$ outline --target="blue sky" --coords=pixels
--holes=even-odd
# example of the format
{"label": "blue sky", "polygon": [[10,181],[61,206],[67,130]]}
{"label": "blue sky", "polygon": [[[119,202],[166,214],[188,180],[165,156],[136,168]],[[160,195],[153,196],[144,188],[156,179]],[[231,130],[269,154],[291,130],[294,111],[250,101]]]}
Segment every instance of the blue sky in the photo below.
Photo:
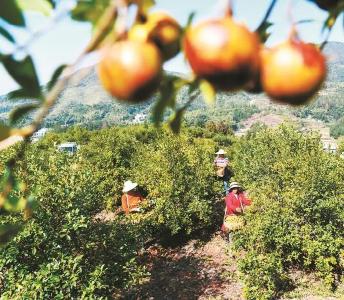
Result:
{"label": "blue sky", "polygon": [[[62,64],[73,62],[88,42],[91,35],[91,28],[89,24],[72,21],[68,16],[50,28],[51,19],[34,13],[27,13],[26,18],[30,30],[19,30],[15,28],[10,28],[17,38],[20,44],[26,43],[32,33],[45,28],[49,29],[46,33],[29,46],[28,52],[33,56],[38,72],[41,83],[48,81],[56,67]],[[295,21],[313,19],[312,23],[298,25],[298,29],[302,39],[306,41],[318,43],[323,39],[321,32],[322,21],[326,19],[327,14],[312,3],[305,0],[279,0],[271,16],[271,21],[275,23],[268,44],[272,46],[286,39],[290,30],[291,18]],[[194,21],[196,23],[200,20],[222,15],[224,1],[208,0],[157,0],[156,10],[166,10],[182,24],[186,23],[189,13],[194,10],[196,14]],[[261,20],[271,0],[235,0],[234,5],[234,16],[236,20],[243,22],[251,29],[255,29]],[[8,92],[18,87],[0,66],[0,95]],[[164,67],[169,70],[184,72],[189,71],[181,54],[174,59],[166,63]],[[337,22],[330,36],[330,40],[344,42],[343,26],[342,16]],[[0,52],[12,52],[12,48],[0,37]],[[67,8],[71,1],[67,0],[62,0],[62,9]],[[95,61],[94,57],[85,62],[89,64]]]}

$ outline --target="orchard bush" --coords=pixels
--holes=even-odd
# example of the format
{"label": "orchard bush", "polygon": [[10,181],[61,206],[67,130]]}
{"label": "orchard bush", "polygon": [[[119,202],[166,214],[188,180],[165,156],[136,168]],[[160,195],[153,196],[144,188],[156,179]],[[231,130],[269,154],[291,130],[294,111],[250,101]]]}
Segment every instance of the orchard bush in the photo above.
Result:
{"label": "orchard bush", "polygon": [[[34,191],[35,207],[32,217],[24,222],[19,207],[12,207],[16,214],[0,213],[0,224],[10,223],[24,226],[18,235],[0,250],[0,293],[4,299],[31,299],[102,298],[113,297],[119,290],[138,284],[148,276],[146,269],[137,262],[137,255],[147,241],[164,237],[168,239],[177,234],[186,236],[200,229],[208,228],[216,223],[215,212],[215,202],[221,188],[213,177],[212,160],[217,144],[206,138],[198,138],[185,132],[177,136],[163,129],[159,131],[151,127],[136,126],[127,128],[112,128],[91,132],[77,127],[60,134],[50,133],[41,141],[28,147],[22,160],[18,166],[16,177],[25,177],[27,185]],[[128,217],[118,216],[111,222],[96,221],[95,216],[105,209],[115,210],[120,204],[121,191],[123,182],[128,179],[136,181],[148,191],[148,203],[143,214]],[[64,141],[76,141],[80,146],[78,152],[72,156],[57,151],[55,146]],[[1,153],[1,161],[3,165],[13,154],[13,148]]]}
{"label": "orchard bush", "polygon": [[289,127],[283,126],[276,130],[262,128],[251,132],[237,143],[233,150],[233,166],[237,179],[248,189],[254,201],[254,206],[246,215],[246,227],[236,235],[236,248],[245,250],[245,255],[241,262],[240,266],[245,284],[245,294],[248,299],[273,299],[282,291],[290,287],[288,273],[295,269],[316,273],[331,288],[335,287],[343,271],[344,231],[343,223],[344,217],[344,160],[338,156],[324,152],[318,134],[303,134]]}
{"label": "orchard bush", "polygon": [[213,167],[211,161],[215,151],[215,143],[207,139],[196,139],[187,135],[176,136],[166,132],[155,144],[149,144],[141,147],[141,155],[137,155],[134,160],[133,167],[133,178],[147,188],[148,192],[148,201],[153,202],[153,209],[150,216],[153,224],[165,234],[171,235],[179,233],[189,234],[194,231],[214,224],[215,203],[216,197],[221,189],[219,183],[215,181]]}

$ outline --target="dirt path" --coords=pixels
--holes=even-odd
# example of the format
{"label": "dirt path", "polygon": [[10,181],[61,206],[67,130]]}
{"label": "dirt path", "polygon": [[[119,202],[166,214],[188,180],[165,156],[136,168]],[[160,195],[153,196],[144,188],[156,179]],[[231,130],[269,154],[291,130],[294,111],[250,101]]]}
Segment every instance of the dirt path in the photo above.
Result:
{"label": "dirt path", "polygon": [[242,299],[242,286],[236,279],[235,275],[236,267],[235,263],[229,265],[230,257],[228,250],[228,245],[220,235],[216,234],[206,243],[195,240],[191,240],[185,245],[181,247],[166,249],[159,246],[151,246],[143,256],[142,261],[147,267],[151,275],[149,282],[143,285],[137,290],[132,292],[124,297],[127,299],[229,299]]}

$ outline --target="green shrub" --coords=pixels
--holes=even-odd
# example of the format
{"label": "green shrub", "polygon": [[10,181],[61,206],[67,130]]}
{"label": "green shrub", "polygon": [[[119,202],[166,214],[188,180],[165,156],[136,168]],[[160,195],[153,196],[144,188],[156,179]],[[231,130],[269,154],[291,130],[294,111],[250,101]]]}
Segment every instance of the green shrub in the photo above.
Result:
{"label": "green shrub", "polygon": [[175,136],[171,134],[165,134],[153,145],[147,145],[141,149],[141,153],[134,158],[133,179],[148,189],[148,200],[153,203],[153,209],[151,213],[151,217],[153,224],[166,234],[184,233],[189,234],[194,231],[211,225],[214,221],[214,204],[218,193],[221,189],[215,181],[213,174],[212,164],[210,162],[214,152],[215,144],[206,140],[202,141],[184,136]]}
{"label": "green shrub", "polygon": [[[0,293],[3,299],[49,299],[110,298],[119,290],[138,284],[147,277],[146,269],[137,262],[137,254],[147,241],[157,237],[164,233],[166,238],[178,233],[186,235],[214,224],[214,202],[220,187],[213,177],[212,160],[217,145],[209,139],[195,138],[186,132],[177,137],[163,130],[159,131],[151,127],[134,126],[127,128],[113,128],[90,132],[76,128],[60,134],[50,133],[40,142],[30,145],[16,172],[17,177],[24,179],[30,189],[34,191],[37,205],[32,217],[26,223],[23,230],[10,242],[0,250]],[[97,222],[94,217],[106,208],[114,210],[119,206],[123,182],[128,179],[134,180],[148,190],[150,203],[146,208],[146,214],[133,215],[129,217],[118,216],[111,222]],[[76,154],[71,156],[56,150],[56,144],[67,140],[76,142],[81,146]],[[1,213],[0,224],[11,223],[24,224],[21,214],[7,215]],[[12,155],[13,150],[2,153],[1,161],[3,165]]]}
{"label": "green shrub", "polygon": [[[244,249],[247,253],[241,265],[241,270],[246,279],[248,297],[252,299],[270,299],[286,286],[275,284],[271,284],[276,276],[274,268],[268,269],[262,263],[252,264],[255,256],[269,259],[273,256],[274,264],[278,265],[279,274],[283,274],[294,268],[309,271],[313,271],[323,278],[329,287],[336,286],[335,276],[344,270],[340,262],[340,255],[344,248],[344,232],[343,228],[344,212],[344,160],[335,155],[328,154],[322,151],[319,137],[315,135],[304,135],[289,127],[282,127],[276,130],[268,129],[260,129],[243,138],[235,145],[234,153],[233,166],[237,179],[247,187],[254,201],[254,206],[246,215],[246,227],[237,234],[235,244],[237,249]],[[260,281],[255,279],[262,270],[266,270],[266,276],[270,276],[270,280]],[[262,297],[266,290],[267,298]]]}

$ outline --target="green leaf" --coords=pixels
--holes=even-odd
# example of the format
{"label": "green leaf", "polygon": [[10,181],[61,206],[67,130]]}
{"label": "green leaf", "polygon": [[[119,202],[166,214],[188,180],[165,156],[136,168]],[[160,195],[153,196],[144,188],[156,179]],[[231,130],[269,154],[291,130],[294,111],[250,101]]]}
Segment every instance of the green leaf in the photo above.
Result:
{"label": "green leaf", "polygon": [[147,15],[149,10],[156,4],[156,1],[154,0],[129,0],[128,3],[129,4],[133,4],[137,5],[139,10],[139,14],[145,16]]}
{"label": "green leaf", "polygon": [[20,61],[15,60],[12,56],[6,56],[1,60],[4,66],[7,71],[12,77],[24,90],[26,95],[33,98],[41,98],[42,94],[35,68],[32,58],[28,55],[24,60]]}
{"label": "green leaf", "polygon": [[262,43],[265,43],[271,34],[268,31],[268,30],[273,24],[273,23],[266,21],[265,21],[260,24],[261,25],[257,28],[256,32],[259,36]]}
{"label": "green leaf", "polygon": [[86,22],[90,22],[94,25],[95,25],[108,6],[110,2],[110,0],[91,0],[87,1],[81,0],[77,0],[77,4],[73,10],[72,11],[72,17],[74,20]]}
{"label": "green leaf", "polygon": [[145,14],[146,15],[148,13],[149,9],[155,5],[155,0],[142,0],[138,2],[140,3],[140,9],[141,13]]}
{"label": "green leaf", "polygon": [[13,43],[15,43],[15,39],[13,37],[5,28],[1,27],[0,28],[0,35],[1,35],[7,39],[9,41]]}
{"label": "green leaf", "polygon": [[294,23],[295,25],[302,24],[306,24],[313,23],[317,20],[311,19],[306,19],[304,20],[300,20]]}
{"label": "green leaf", "polygon": [[0,141],[1,141],[9,137],[10,135],[11,128],[5,124],[1,122],[0,125]]}
{"label": "green leaf", "polygon": [[21,89],[16,90],[12,91],[8,94],[7,95],[7,99],[10,100],[21,100],[31,98],[36,98],[31,96],[32,93],[21,88]]}
{"label": "green leaf", "polygon": [[47,0],[52,6],[54,9],[56,6],[56,1],[58,0]]}
{"label": "green leaf", "polygon": [[25,116],[25,115],[33,110],[38,108],[40,106],[37,104],[34,103],[30,104],[26,104],[16,108],[12,110],[9,116],[9,119],[12,125],[16,123]]}
{"label": "green leaf", "polygon": [[159,126],[162,121],[164,112],[167,107],[174,109],[175,107],[175,102],[178,91],[186,84],[185,80],[181,79],[182,78],[172,75],[164,76],[163,80],[160,86],[160,94],[153,109],[153,120],[156,126]]}
{"label": "green leaf", "polygon": [[205,80],[201,80],[199,86],[200,90],[207,105],[211,106],[215,104],[216,96],[216,91],[214,87],[209,82]]}
{"label": "green leaf", "polygon": [[184,106],[183,108],[177,110],[172,118],[172,120],[170,122],[170,127],[173,132],[173,133],[178,134],[180,133],[181,126],[182,122],[182,120],[185,110]]}
{"label": "green leaf", "polygon": [[10,241],[20,230],[21,228],[21,226],[12,224],[3,224],[1,225],[0,226],[0,245],[3,245]]}
{"label": "green leaf", "polygon": [[4,20],[13,25],[25,27],[25,21],[22,12],[18,6],[16,1],[14,0],[7,0],[5,1],[1,1],[0,4],[0,18],[4,19]]}
{"label": "green leaf", "polygon": [[3,197],[2,201],[4,201],[3,205],[4,209],[10,212],[18,212],[22,210],[26,207],[27,201],[27,200],[24,196],[24,195],[26,188],[26,184],[23,182],[14,177],[13,172],[11,172],[6,185],[7,189],[7,193],[6,191],[2,193],[2,197]]}
{"label": "green leaf", "polygon": [[194,11],[190,13],[188,17],[187,22],[184,28],[183,29],[183,33],[185,33],[192,24],[194,18],[196,13],[194,12],[196,11]]}
{"label": "green leaf", "polygon": [[51,13],[53,8],[51,3],[49,1],[45,0],[29,0],[31,1],[25,0],[16,0],[19,7],[23,11],[33,11],[38,12],[46,16],[49,16]]}
{"label": "green leaf", "polygon": [[64,70],[64,69],[68,66],[64,64],[64,65],[59,66],[54,72],[51,79],[47,85],[48,90],[52,90],[51,89],[55,84]]}

